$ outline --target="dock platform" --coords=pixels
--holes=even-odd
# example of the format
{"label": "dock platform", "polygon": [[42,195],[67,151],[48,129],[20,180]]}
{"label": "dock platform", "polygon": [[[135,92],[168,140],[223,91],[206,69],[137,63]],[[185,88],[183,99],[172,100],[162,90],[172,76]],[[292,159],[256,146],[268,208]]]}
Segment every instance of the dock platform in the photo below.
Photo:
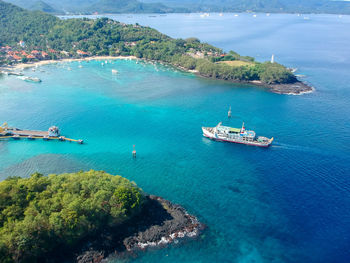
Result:
{"label": "dock platform", "polygon": [[0,140],[5,139],[11,139],[18,140],[24,138],[28,139],[29,140],[42,139],[46,141],[51,140],[67,141],[71,142],[75,142],[81,144],[83,144],[83,140],[79,140],[63,137],[65,136],[60,136],[60,133],[58,127],[54,126],[50,127],[47,131],[27,130],[23,130],[16,128],[8,127],[6,122],[0,127]]}

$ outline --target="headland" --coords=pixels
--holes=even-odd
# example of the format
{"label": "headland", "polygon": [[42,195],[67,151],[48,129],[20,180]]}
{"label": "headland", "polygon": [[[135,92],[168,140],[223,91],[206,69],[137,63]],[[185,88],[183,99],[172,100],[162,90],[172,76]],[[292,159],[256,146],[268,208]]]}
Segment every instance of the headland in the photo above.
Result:
{"label": "headland", "polygon": [[[260,82],[274,92],[282,94],[301,94],[300,89],[311,91],[311,87],[307,88],[306,84],[301,88],[300,82],[291,70],[271,59],[271,62],[257,62],[254,58],[247,56],[242,56],[233,51],[225,52],[221,49],[194,38],[182,39],[175,39],[161,33],[154,29],[137,24],[129,25],[106,18],[90,19],[85,18],[79,19],[75,18],[62,20],[49,14],[31,12],[0,1],[0,9],[5,14],[0,19],[0,24],[7,30],[2,37],[2,45],[0,49],[0,65],[12,65],[20,63],[22,68],[24,63],[31,63],[39,61],[43,64],[58,60],[66,59],[70,60],[99,59],[115,57],[133,57],[149,61],[161,62],[190,72],[194,72],[203,77],[239,83],[249,83]],[[24,18],[30,24],[31,34],[27,35],[27,28],[22,22]]]}

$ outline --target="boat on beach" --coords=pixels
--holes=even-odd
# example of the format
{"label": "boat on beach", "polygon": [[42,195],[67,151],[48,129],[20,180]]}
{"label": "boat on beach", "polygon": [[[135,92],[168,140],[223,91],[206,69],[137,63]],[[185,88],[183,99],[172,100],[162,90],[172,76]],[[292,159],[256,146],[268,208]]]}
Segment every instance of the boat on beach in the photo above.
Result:
{"label": "boat on beach", "polygon": [[227,142],[243,144],[261,147],[268,147],[273,143],[274,138],[269,138],[261,136],[256,136],[256,133],[254,131],[245,129],[244,122],[241,128],[234,128],[226,126],[223,126],[221,122],[215,127],[202,127],[203,136],[216,141],[220,141]]}

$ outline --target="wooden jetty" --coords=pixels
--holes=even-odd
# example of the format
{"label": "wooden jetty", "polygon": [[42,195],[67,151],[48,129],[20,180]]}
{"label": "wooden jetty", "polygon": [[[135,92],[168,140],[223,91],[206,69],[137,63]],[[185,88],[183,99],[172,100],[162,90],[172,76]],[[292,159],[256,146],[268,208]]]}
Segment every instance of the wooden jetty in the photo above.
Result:
{"label": "wooden jetty", "polygon": [[80,144],[83,144],[83,140],[79,140],[63,137],[65,136],[60,136],[60,132],[58,127],[54,126],[50,127],[47,131],[27,130],[17,129],[19,128],[8,127],[7,123],[4,123],[0,128],[0,140],[3,139],[9,139],[11,138],[15,140],[18,140],[22,138],[26,138],[29,140],[42,139],[47,141],[50,140],[56,140],[63,141],[76,142]]}

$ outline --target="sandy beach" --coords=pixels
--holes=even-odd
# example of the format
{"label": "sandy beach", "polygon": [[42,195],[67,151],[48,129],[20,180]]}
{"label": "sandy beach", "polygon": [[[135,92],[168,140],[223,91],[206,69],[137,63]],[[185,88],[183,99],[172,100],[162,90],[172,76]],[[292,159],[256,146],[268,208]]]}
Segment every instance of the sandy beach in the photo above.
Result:
{"label": "sandy beach", "polygon": [[21,63],[13,65],[14,66],[8,66],[4,67],[4,69],[13,70],[19,70],[31,67],[35,67],[49,64],[67,62],[83,61],[100,60],[108,60],[129,59],[137,59],[137,57],[133,56],[91,56],[93,57],[77,58],[71,58],[56,60],[44,60],[36,62]]}

